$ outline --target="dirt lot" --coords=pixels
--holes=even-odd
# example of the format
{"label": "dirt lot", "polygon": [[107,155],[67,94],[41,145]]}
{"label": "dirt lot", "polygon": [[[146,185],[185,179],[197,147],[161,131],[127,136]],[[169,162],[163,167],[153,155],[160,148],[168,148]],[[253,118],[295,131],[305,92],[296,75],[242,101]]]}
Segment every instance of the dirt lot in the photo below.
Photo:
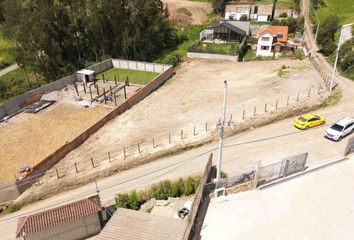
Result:
{"label": "dirt lot", "polygon": [[212,11],[210,3],[200,2],[195,2],[184,0],[163,0],[164,3],[168,5],[170,15],[170,19],[176,26],[182,27],[191,24],[201,24],[208,19],[208,13]]}
{"label": "dirt lot", "polygon": [[[223,99],[223,81],[227,79],[229,84],[228,95],[228,108],[227,113],[228,119],[233,113],[233,120],[242,118],[244,108],[247,115],[253,114],[254,106],[257,106],[259,112],[264,110],[264,104],[268,102],[268,108],[273,108],[277,99],[279,100],[279,106],[284,105],[288,95],[290,103],[296,101],[297,93],[301,93],[300,97],[307,96],[308,91],[311,86],[313,95],[317,90],[321,81],[319,76],[308,61],[286,60],[241,63],[201,60],[191,60],[183,64],[177,71],[177,74],[162,87],[135,106],[102,128],[77,149],[73,151],[59,163],[58,167],[76,162],[83,162],[88,163],[91,156],[95,159],[107,158],[107,152],[121,152],[123,147],[133,146],[136,152],[136,143],[140,141],[150,142],[154,137],[157,143],[162,138],[166,143],[169,132],[175,137],[179,136],[181,129],[189,129],[188,135],[194,126],[203,127],[206,122],[214,126],[220,115],[220,110]],[[278,70],[283,64],[289,67],[279,77]]]}
{"label": "dirt lot", "polygon": [[[84,94],[82,85],[78,87],[82,101],[77,101],[77,97],[73,86],[59,92],[53,92],[43,96],[42,99],[58,101],[55,104],[35,114],[27,113],[22,113],[12,118],[6,123],[0,123],[0,182],[15,180],[15,175],[18,176],[17,169],[27,164],[33,166],[37,164],[46,157],[63,145],[65,142],[70,141],[81,133],[112,110],[115,104],[114,101],[107,102],[107,105],[97,103],[89,104],[90,97],[89,93]],[[135,85],[127,88],[127,93],[128,97],[142,86]],[[124,101],[124,95],[121,90],[116,93],[118,105]],[[109,83],[104,84],[100,80],[99,87],[102,94],[104,88],[109,89]],[[93,93],[93,98],[97,95],[95,91]],[[114,86],[114,82],[110,82],[110,85]]]}

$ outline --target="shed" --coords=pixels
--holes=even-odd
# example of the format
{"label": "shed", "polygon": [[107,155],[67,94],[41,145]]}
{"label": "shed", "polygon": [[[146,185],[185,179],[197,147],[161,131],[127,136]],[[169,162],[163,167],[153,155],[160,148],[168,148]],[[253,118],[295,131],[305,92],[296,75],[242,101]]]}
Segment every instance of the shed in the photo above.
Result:
{"label": "shed", "polygon": [[119,208],[101,232],[100,234],[90,239],[91,240],[161,240],[182,240],[187,227],[188,222],[184,220],[155,215],[141,211],[137,211],[121,208]]}
{"label": "shed", "polygon": [[29,239],[33,240],[58,239],[74,240],[75,239],[84,239],[95,235],[99,233],[101,229],[101,224],[100,215],[102,207],[100,206],[100,202],[98,196],[94,196],[89,198],[61,206],[31,215],[19,218],[16,234],[16,238],[21,238],[25,236]]}
{"label": "shed", "polygon": [[76,72],[77,78],[77,80],[81,82],[86,83],[94,81],[95,75],[95,71],[87,69],[83,69],[81,70]]}

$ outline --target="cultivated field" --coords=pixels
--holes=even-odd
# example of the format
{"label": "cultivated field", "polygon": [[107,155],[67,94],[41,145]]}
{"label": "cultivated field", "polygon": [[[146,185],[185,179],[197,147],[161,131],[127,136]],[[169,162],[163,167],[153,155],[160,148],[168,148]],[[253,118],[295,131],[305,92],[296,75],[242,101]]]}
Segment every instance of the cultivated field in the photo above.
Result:
{"label": "cultivated field", "polygon": [[190,24],[196,25],[201,24],[208,19],[208,13],[212,11],[210,3],[204,2],[198,2],[183,0],[163,0],[164,4],[167,4],[169,11],[170,15],[169,19],[176,25],[180,27],[186,26]]}
{"label": "cultivated field", "polygon": [[[249,117],[254,107],[264,108],[264,104],[274,105],[278,98],[284,106],[287,96],[291,96],[290,101],[294,102],[298,91],[305,95],[311,87],[312,93],[316,92],[321,82],[320,77],[317,72],[313,69],[308,61],[284,60],[240,63],[221,61],[195,60],[189,60],[178,69],[177,74],[162,87],[153,93],[138,104],[109,123],[92,136],[82,145],[71,153],[58,164],[59,167],[76,162],[87,165],[91,157],[95,159],[107,158],[107,152],[121,152],[123,147],[135,145],[140,141],[151,142],[152,138],[158,139],[162,137],[166,142],[168,134],[172,133],[174,137],[178,136],[181,129],[193,129],[193,126],[204,126],[205,122],[215,125],[220,115],[220,110],[223,99],[223,81],[227,79],[229,84],[228,105],[228,117],[232,112],[234,119],[240,119],[245,108]],[[283,64],[287,66],[286,70],[280,72],[278,71]]]}

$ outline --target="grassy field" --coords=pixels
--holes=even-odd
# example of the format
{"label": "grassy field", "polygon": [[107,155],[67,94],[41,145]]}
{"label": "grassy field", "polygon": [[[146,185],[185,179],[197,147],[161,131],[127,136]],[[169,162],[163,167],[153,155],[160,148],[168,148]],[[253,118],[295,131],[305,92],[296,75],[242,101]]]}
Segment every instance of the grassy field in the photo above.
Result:
{"label": "grassy field", "polygon": [[7,100],[12,97],[22,94],[30,90],[38,87],[47,83],[40,79],[37,80],[33,72],[29,71],[27,71],[28,75],[28,78],[29,82],[27,82],[25,73],[23,69],[17,69],[17,70],[10,72],[5,75],[0,77],[0,103],[1,103]]}
{"label": "grassy field", "polygon": [[134,70],[124,69],[113,68],[109,70],[102,73],[98,75],[97,76],[98,79],[103,79],[103,73],[105,78],[106,79],[110,79],[108,80],[114,81],[115,77],[114,76],[116,75],[119,82],[125,82],[127,75],[130,83],[137,84],[145,85],[152,81],[155,77],[159,75],[159,73]]}
{"label": "grassy field", "polygon": [[189,48],[189,51],[193,52],[204,53],[218,54],[231,55],[238,55],[239,47],[240,46],[236,43],[222,43],[218,44],[212,43],[202,43],[198,41],[198,42],[193,43]]}
{"label": "grassy field", "polygon": [[0,69],[4,68],[16,62],[11,54],[11,50],[15,47],[15,43],[12,41],[4,38],[3,32],[1,31],[1,27],[0,30]]}
{"label": "grassy field", "polygon": [[326,4],[325,6],[318,9],[317,13],[320,19],[323,19],[326,15],[330,14],[334,14],[338,16],[341,24],[353,23],[354,21],[354,1],[352,0],[326,0]]}

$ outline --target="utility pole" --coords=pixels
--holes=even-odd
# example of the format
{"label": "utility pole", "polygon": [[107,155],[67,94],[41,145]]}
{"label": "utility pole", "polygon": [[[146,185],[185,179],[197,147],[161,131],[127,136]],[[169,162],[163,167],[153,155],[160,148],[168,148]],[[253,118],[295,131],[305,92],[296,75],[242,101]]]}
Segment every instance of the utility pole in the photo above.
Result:
{"label": "utility pole", "polygon": [[222,154],[224,138],[225,117],[226,113],[227,95],[227,90],[228,84],[227,86],[227,81],[224,81],[224,95],[223,106],[221,116],[221,121],[218,125],[218,127],[220,130],[219,149],[218,158],[217,169],[216,188],[221,178],[221,172],[222,158]]}
{"label": "utility pole", "polygon": [[330,86],[329,93],[330,94],[332,93],[333,85],[334,85],[334,81],[336,70],[338,59],[339,52],[342,40],[343,26],[342,26],[339,39],[338,44],[338,46],[336,52],[336,56],[334,65],[332,74]]}

